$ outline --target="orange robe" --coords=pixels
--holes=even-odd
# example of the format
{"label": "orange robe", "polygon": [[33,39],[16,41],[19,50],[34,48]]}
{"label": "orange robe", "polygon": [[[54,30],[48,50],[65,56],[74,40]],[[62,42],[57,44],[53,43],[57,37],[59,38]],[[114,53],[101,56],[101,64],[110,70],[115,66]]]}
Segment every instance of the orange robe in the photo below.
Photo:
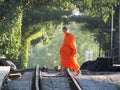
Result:
{"label": "orange robe", "polygon": [[[75,37],[70,33],[66,33],[64,39],[63,43],[60,49],[60,54],[61,62],[61,66],[65,68],[70,68],[74,70],[74,71],[78,71],[80,67],[77,62],[76,59],[77,59],[77,55],[76,42]],[[74,53],[74,57],[73,55]]]}

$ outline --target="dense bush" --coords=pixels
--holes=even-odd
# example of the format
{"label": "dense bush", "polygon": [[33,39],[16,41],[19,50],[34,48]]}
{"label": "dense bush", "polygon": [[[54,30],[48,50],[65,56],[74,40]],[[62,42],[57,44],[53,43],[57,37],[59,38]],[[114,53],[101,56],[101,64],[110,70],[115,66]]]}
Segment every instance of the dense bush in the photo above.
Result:
{"label": "dense bush", "polygon": [[21,43],[21,37],[22,39],[21,35],[22,19],[23,13],[20,7],[16,7],[12,9],[9,14],[6,15],[8,16],[4,17],[6,18],[1,21],[3,22],[0,22],[0,54],[1,56],[5,56],[6,58],[11,60],[17,64],[18,62],[19,64],[18,57],[20,55]]}

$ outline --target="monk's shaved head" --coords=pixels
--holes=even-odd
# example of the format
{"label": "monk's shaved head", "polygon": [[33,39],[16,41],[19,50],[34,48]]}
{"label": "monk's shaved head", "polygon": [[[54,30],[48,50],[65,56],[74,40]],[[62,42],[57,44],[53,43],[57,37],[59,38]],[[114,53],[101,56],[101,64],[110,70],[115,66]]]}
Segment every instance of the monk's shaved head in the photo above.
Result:
{"label": "monk's shaved head", "polygon": [[68,28],[64,26],[62,30],[63,32],[67,32],[68,30]]}

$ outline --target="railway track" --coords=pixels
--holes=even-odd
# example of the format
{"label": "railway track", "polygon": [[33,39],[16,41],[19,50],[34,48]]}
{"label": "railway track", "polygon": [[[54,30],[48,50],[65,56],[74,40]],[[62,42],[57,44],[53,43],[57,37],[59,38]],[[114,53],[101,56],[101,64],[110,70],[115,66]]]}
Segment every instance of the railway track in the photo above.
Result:
{"label": "railway track", "polygon": [[120,73],[106,72],[87,72],[82,73],[82,76],[80,77],[73,77],[72,74],[73,74],[69,69],[64,71],[64,74],[62,75],[60,74],[60,70],[59,70],[56,68],[51,68],[53,69],[47,68],[42,68],[37,65],[35,68],[28,69],[16,71],[14,72],[10,72],[7,76],[6,80],[2,85],[2,86],[1,90],[120,90],[119,77]]}
{"label": "railway track", "polygon": [[40,69],[38,65],[36,68],[35,78],[34,81],[35,82],[34,85],[34,89],[32,90],[82,90],[81,88],[75,79],[74,79],[69,70],[64,71],[64,74],[62,75],[61,76],[60,71],[54,68],[50,69],[44,68]]}
{"label": "railway track", "polygon": [[55,68],[50,69],[48,68],[40,68],[38,64],[36,67],[37,68],[28,69],[19,71],[11,72],[9,74],[6,80],[3,85],[1,90],[82,90],[76,81],[72,76],[69,70],[64,71],[64,74],[62,75],[60,74],[60,70],[59,70]]}

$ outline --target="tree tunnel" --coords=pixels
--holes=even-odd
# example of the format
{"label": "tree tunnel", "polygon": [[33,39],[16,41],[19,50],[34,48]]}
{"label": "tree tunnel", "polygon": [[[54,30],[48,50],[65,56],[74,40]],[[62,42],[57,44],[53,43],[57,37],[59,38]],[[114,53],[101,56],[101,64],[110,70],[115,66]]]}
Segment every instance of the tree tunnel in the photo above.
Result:
{"label": "tree tunnel", "polygon": [[[64,24],[62,25],[67,25],[69,26],[71,22],[79,23],[84,31],[92,33],[92,36],[94,36],[94,40],[99,44],[100,50],[99,48],[100,53],[102,53],[109,49],[110,49],[110,34],[104,30],[107,28],[110,28],[110,16],[112,11],[114,11],[114,17],[115,15],[114,23],[114,27],[116,31],[117,34],[118,30],[118,4],[117,0],[107,0],[109,1],[104,0],[100,1],[96,0],[95,1],[83,0],[65,0],[67,1],[61,0],[11,0],[0,0],[0,51],[0,56],[4,56],[14,62],[18,67],[19,68],[26,68],[28,65],[29,49],[30,51],[29,45],[35,45],[40,42],[47,44],[48,40],[52,40],[54,32],[55,32],[57,27],[61,25],[62,22]],[[82,15],[72,15],[72,11],[76,9],[77,7],[81,13],[85,13]],[[117,39],[114,46],[118,45]],[[113,10],[110,8],[113,7]]]}

